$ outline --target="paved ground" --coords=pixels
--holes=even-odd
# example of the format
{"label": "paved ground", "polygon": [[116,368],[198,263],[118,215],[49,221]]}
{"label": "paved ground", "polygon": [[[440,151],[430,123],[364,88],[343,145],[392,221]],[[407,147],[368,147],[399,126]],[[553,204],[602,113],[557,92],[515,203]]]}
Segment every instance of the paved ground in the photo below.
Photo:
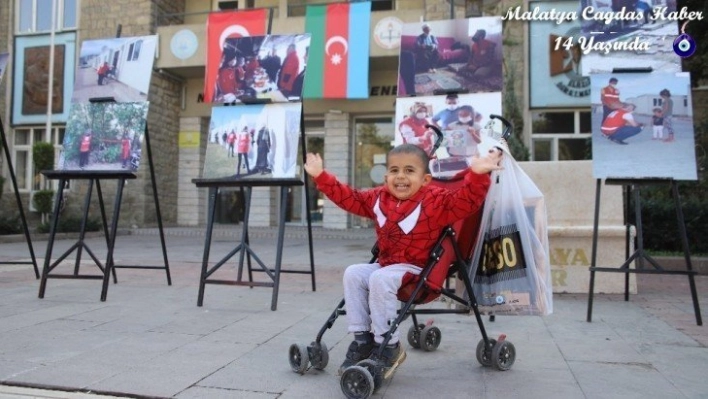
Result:
{"label": "paved ground", "polygon": [[[100,302],[100,280],[49,279],[45,298],[38,299],[39,282],[28,265],[0,265],[0,398],[93,398],[105,395],[147,398],[343,398],[336,373],[349,341],[342,318],[323,337],[330,350],[330,365],[323,371],[312,370],[301,376],[291,371],[286,357],[291,343],[309,344],[340,299],[343,266],[368,259],[370,232],[315,231],[316,292],[312,291],[309,275],[283,274],[277,311],[270,311],[272,289],[208,284],[203,307],[196,306],[203,238],[198,230],[169,230],[167,245],[173,284],[168,287],[164,270],[118,270],[119,283],[110,285],[107,301]],[[511,370],[503,372],[479,366],[474,351],[481,335],[473,317],[456,315],[434,316],[442,332],[442,343],[436,352],[424,352],[408,348],[408,358],[393,378],[372,397],[385,398],[441,397],[446,398],[708,398],[708,328],[696,324],[686,276],[638,276],[639,293],[626,302],[618,295],[595,296],[592,323],[586,322],[587,294],[555,295],[553,315],[545,317],[499,317],[492,323],[485,317],[485,326],[492,337],[504,333],[517,349],[517,360]],[[116,252],[117,264],[159,265],[162,258],[158,237],[145,230],[138,235],[118,236]],[[284,269],[307,270],[309,266],[307,243],[300,229],[288,228],[284,248]],[[250,234],[253,251],[268,265],[275,261],[273,230],[263,229]],[[236,245],[234,230],[218,230],[212,250],[212,264]],[[0,244],[0,262],[28,259],[25,242]],[[708,309],[708,276],[696,277],[702,309]],[[86,241],[99,258],[105,257],[105,240],[99,236]],[[232,261],[215,273],[213,278],[234,278],[237,269]],[[53,259],[75,242],[67,239],[57,242]],[[93,273],[97,270],[86,257],[82,262],[82,273]],[[44,257],[46,242],[34,242],[37,256]],[[54,272],[73,270],[73,260],[59,266]],[[255,278],[262,282],[266,275],[257,272]],[[405,321],[402,330],[407,331],[411,322]]]}

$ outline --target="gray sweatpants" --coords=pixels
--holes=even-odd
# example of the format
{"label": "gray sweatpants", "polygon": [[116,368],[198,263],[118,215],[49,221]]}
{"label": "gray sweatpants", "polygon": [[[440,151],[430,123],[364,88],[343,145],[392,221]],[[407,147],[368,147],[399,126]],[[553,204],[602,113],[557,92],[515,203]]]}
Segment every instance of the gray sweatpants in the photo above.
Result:
{"label": "gray sweatpants", "polygon": [[[370,331],[374,334],[375,342],[379,343],[383,342],[383,335],[390,329],[389,322],[395,319],[397,315],[398,305],[397,292],[401,285],[404,274],[408,272],[419,275],[421,268],[407,264],[396,264],[382,267],[377,263],[367,263],[365,264],[355,264],[346,268],[343,279],[345,306],[349,332]],[[392,336],[389,345],[399,341],[399,330],[397,329]]]}

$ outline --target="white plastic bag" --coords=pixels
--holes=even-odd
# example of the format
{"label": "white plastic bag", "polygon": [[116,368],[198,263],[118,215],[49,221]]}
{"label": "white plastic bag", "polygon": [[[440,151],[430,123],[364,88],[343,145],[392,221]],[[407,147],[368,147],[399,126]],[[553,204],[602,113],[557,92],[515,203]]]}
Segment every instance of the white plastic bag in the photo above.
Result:
{"label": "white plastic bag", "polygon": [[469,272],[473,285],[473,289],[480,311],[484,313],[515,315],[547,315],[552,313],[552,291],[548,244],[546,208],[543,195],[533,182],[520,167],[505,147],[500,144],[505,153],[502,162],[504,169],[492,173],[492,184],[486,198],[479,234],[477,238]]}

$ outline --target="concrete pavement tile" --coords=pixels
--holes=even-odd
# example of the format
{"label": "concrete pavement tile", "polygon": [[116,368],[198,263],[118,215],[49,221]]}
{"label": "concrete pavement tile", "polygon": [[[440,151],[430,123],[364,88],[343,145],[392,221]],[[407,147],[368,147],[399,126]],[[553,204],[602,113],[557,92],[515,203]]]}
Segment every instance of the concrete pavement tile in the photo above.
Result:
{"label": "concrete pavement tile", "polygon": [[541,399],[554,399],[583,398],[583,393],[571,370],[544,369],[542,364],[537,364],[538,368],[520,371],[514,368],[504,372],[489,368],[483,368],[483,377],[484,395],[479,396],[486,398],[518,398]]}
{"label": "concrete pavement tile", "polygon": [[15,334],[4,334],[2,343],[0,344],[2,348],[1,352],[4,359],[24,360],[32,362],[45,364],[59,361],[73,357],[88,351],[99,350],[103,347],[114,344],[115,340],[108,336],[96,334],[84,331],[77,331],[70,333],[58,333],[54,334],[42,332],[36,333],[29,329],[12,332]]}
{"label": "concrete pavement tile", "polygon": [[648,397],[661,398],[677,398],[683,396],[680,390],[649,363],[620,362],[608,361],[597,362],[589,361],[568,361],[569,365],[582,390],[585,397],[589,399],[622,399],[629,398],[644,399]]}
{"label": "concrete pavement tile", "polygon": [[19,314],[12,315],[0,318],[0,333],[6,332],[36,325],[41,323],[59,318],[66,318],[75,314],[102,307],[103,305],[98,304],[68,303],[63,304],[47,303],[46,307]]}
{"label": "concrete pavement tile", "polygon": [[79,358],[72,358],[51,363],[42,364],[30,371],[25,372],[7,380],[9,382],[40,386],[69,387],[75,389],[82,389],[89,388],[102,380],[131,369],[133,365],[126,365],[106,363],[88,362],[84,362]]}
{"label": "concrete pavement tile", "polygon": [[36,363],[31,362],[24,360],[13,360],[4,358],[0,356],[0,382],[9,380],[14,377],[33,370],[40,366]]}
{"label": "concrete pavement tile", "polygon": [[708,397],[708,384],[706,381],[706,367],[708,356],[708,348],[693,346],[680,347],[673,345],[640,345],[640,351],[662,375],[666,378],[687,398],[704,398]]}
{"label": "concrete pavement tile", "polygon": [[647,363],[646,359],[640,354],[632,343],[623,339],[610,339],[579,337],[575,336],[566,338],[558,337],[554,339],[558,346],[566,361],[579,361],[594,362],[643,364]]}
{"label": "concrete pavement tile", "polygon": [[194,386],[187,389],[176,395],[175,398],[180,399],[231,399],[235,398],[248,399],[270,399],[283,398],[287,397],[277,393],[250,392],[242,390],[236,390],[198,386]]}

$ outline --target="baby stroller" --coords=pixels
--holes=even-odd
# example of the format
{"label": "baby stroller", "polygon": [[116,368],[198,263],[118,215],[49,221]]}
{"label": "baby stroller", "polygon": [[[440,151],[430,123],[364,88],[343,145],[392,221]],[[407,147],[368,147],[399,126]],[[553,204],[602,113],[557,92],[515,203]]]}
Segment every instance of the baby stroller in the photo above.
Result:
{"label": "baby stroller", "polygon": [[[431,251],[426,265],[418,275],[406,274],[397,295],[402,304],[397,317],[390,324],[390,329],[384,336],[383,342],[371,356],[344,370],[340,379],[340,387],[347,398],[368,398],[392,375],[398,365],[386,369],[382,360],[382,354],[393,333],[409,315],[414,323],[407,332],[407,339],[411,348],[434,352],[440,344],[443,332],[430,321],[420,324],[418,314],[469,314],[470,308],[474,313],[482,337],[476,348],[476,358],[481,365],[504,371],[510,369],[515,361],[516,353],[514,345],[503,334],[495,339],[488,336],[472,289],[472,282],[468,273],[468,263],[473,251],[473,242],[480,227],[482,211],[443,229]],[[329,360],[328,349],[322,338],[327,329],[331,328],[338,316],[346,314],[344,298],[342,299],[320,330],[315,339],[310,345],[294,344],[289,347],[289,363],[294,372],[303,374],[311,367],[322,371],[327,365]],[[416,309],[416,306],[433,301],[442,295],[462,306],[449,309]],[[449,278],[456,275],[461,279],[468,294],[466,300],[447,285]],[[462,184],[466,170],[447,180],[434,179],[434,184],[455,188]],[[490,119],[498,119],[505,125],[501,137],[506,139],[511,133],[511,125],[505,118],[491,114]],[[444,137],[437,127],[428,125],[438,135],[432,154],[436,151]],[[372,250],[372,263],[377,257],[377,245]]]}

